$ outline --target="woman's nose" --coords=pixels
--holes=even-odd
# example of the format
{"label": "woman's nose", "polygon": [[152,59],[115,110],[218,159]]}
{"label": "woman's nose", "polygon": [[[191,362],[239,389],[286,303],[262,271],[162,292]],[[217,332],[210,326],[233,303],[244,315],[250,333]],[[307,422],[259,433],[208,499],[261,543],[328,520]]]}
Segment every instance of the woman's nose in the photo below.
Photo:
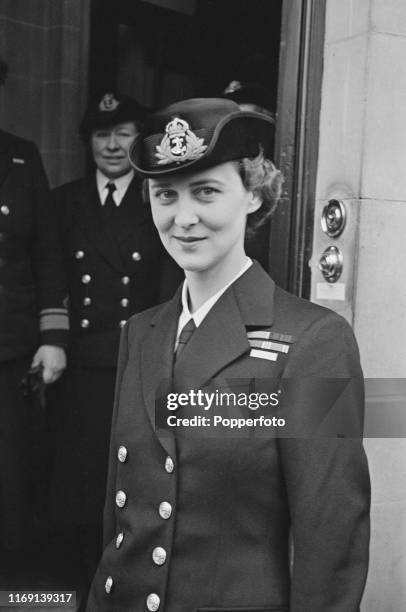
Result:
{"label": "woman's nose", "polygon": [[179,227],[186,228],[194,225],[198,223],[199,219],[197,214],[189,198],[180,196],[178,200],[174,219],[174,223]]}

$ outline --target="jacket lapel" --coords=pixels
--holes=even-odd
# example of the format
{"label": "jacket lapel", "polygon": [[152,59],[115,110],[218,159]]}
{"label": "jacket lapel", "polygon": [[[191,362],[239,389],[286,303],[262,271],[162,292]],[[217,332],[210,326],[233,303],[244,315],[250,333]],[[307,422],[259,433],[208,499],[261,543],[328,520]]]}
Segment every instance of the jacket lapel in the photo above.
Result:
{"label": "jacket lapel", "polygon": [[165,410],[158,398],[163,398],[171,390],[175,341],[179,316],[181,311],[181,288],[179,288],[174,297],[159,310],[155,318],[150,323],[151,327],[150,332],[147,336],[142,347],[141,361],[142,383],[145,403],[151,424],[167,453],[174,458],[175,441],[172,433],[159,427],[155,412],[160,409]]}
{"label": "jacket lapel", "polygon": [[[183,381],[189,381],[194,389],[201,387],[231,363],[250,351],[250,346],[247,336],[247,328],[269,328],[273,324],[274,296],[274,283],[256,262],[220,298],[188,342],[176,364],[176,369],[181,375]],[[144,399],[151,424],[167,453],[174,457],[175,439],[173,433],[156,425],[156,410],[161,409],[163,414],[167,408],[160,404],[159,398],[165,398],[166,394],[172,391],[172,382],[174,362],[174,347],[178,322],[181,311],[181,286],[173,298],[159,310],[150,323],[151,328],[143,343],[141,359],[141,370]]]}
{"label": "jacket lapel", "polygon": [[273,320],[273,307],[274,283],[259,265],[255,262],[218,300],[189,341],[176,365],[176,370],[181,372],[181,380],[185,382],[193,381],[194,388],[203,386],[229,364],[250,351],[250,346],[247,336],[247,328],[271,327]]}
{"label": "jacket lapel", "polygon": [[119,273],[124,274],[125,270],[118,245],[114,237],[108,224],[103,216],[103,212],[98,193],[95,177],[91,177],[85,185],[82,195],[78,203],[80,206],[80,212],[86,236],[93,246],[110,265],[117,269]]}

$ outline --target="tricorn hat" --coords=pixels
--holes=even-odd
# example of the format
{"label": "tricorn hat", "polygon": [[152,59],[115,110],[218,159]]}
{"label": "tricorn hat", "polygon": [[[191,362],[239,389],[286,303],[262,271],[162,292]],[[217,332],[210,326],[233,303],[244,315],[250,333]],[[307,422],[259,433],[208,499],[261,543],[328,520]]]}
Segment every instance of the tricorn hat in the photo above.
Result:
{"label": "tricorn hat", "polygon": [[146,113],[146,109],[134,99],[129,96],[110,92],[108,92],[90,103],[85,113],[80,126],[80,133],[83,137],[87,137],[93,130],[111,126],[130,121],[142,121]]}
{"label": "tricorn hat", "polygon": [[263,149],[268,156],[273,152],[274,134],[274,120],[267,116],[253,111],[241,111],[236,103],[230,100],[219,98],[196,98],[177,102],[147,117],[142,130],[135,140],[130,150],[130,160],[137,173],[144,177],[151,177],[182,172],[199,170],[235,160],[254,157]]}

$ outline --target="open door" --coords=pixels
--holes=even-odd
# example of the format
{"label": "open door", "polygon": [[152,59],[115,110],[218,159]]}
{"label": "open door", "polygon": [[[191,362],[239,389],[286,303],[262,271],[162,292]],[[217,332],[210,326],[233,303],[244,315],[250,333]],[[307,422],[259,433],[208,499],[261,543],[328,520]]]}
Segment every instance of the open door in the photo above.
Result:
{"label": "open door", "polygon": [[285,175],[283,199],[271,223],[260,230],[247,246],[248,255],[259,260],[279,285],[299,295],[308,297],[310,286],[307,263],[310,257],[315,180],[324,21],[323,7],[310,0],[141,0],[92,0],[89,81],[89,94],[94,97],[111,88],[133,96],[152,109],[186,97],[218,96],[232,80],[257,83],[267,90],[267,106],[277,116],[277,131],[275,161]]}

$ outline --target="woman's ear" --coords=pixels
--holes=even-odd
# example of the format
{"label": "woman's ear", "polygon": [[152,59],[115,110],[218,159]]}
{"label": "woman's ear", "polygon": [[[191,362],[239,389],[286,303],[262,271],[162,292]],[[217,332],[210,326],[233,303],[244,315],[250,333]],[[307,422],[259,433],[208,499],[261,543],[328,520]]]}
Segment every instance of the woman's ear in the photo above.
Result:
{"label": "woman's ear", "polygon": [[251,191],[253,192],[249,192],[250,198],[248,205],[248,213],[250,214],[257,211],[262,206],[263,200],[262,196],[257,192],[255,191]]}

